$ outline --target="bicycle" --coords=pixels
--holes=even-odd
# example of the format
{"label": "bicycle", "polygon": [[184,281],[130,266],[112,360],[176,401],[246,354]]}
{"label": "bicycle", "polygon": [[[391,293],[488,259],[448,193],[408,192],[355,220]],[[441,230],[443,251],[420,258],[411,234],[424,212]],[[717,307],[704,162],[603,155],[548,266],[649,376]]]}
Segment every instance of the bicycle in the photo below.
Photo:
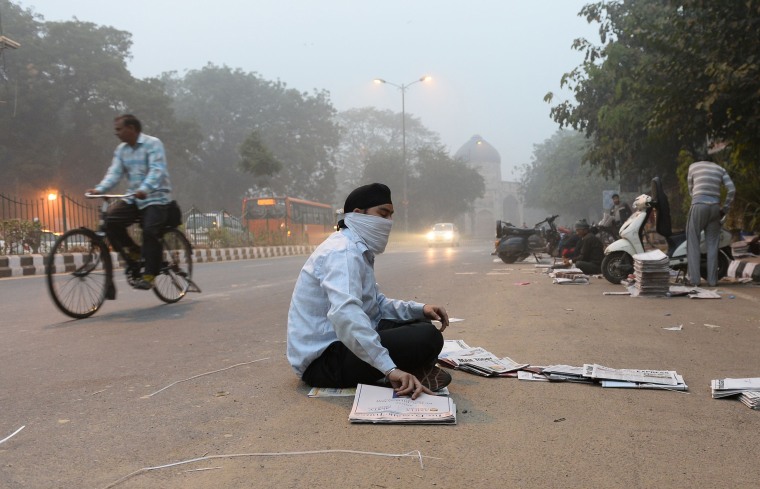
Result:
{"label": "bicycle", "polygon": [[[67,231],[56,240],[45,261],[48,290],[56,306],[65,314],[76,319],[88,318],[99,310],[105,300],[116,300],[116,291],[113,275],[114,266],[105,229],[105,221],[110,199],[129,197],[131,195],[85,194],[86,198],[104,198],[100,211],[100,223],[97,231],[84,227]],[[162,231],[161,240],[163,255],[160,271],[156,277],[152,290],[158,298],[166,303],[176,303],[189,292],[201,292],[199,287],[192,281],[192,246],[183,233],[175,227],[167,226]],[[132,285],[142,277],[143,260],[136,261],[122,255],[126,263],[125,270],[128,284]]]}

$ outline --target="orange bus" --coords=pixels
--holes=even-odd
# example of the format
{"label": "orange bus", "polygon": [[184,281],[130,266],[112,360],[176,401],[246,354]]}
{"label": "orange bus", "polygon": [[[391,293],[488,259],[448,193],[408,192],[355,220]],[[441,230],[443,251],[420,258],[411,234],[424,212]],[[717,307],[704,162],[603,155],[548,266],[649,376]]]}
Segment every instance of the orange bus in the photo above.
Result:
{"label": "orange bus", "polygon": [[248,197],[243,199],[243,210],[242,215],[244,223],[253,236],[254,242],[272,244],[319,244],[335,229],[336,217],[330,205],[288,197]]}

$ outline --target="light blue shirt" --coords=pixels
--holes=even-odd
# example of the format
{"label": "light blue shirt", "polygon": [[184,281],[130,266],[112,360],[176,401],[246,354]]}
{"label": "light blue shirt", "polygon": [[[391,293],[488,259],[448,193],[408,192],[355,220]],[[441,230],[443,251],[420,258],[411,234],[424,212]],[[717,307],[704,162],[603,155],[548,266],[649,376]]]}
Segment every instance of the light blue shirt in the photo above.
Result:
{"label": "light blue shirt", "polygon": [[145,200],[132,199],[123,199],[131,203],[135,201],[139,209],[156,204],[168,204],[171,200],[171,186],[168,173],[164,147],[160,139],[140,133],[137,140],[135,147],[122,143],[117,146],[110,166],[102,181],[94,188],[103,194],[117,185],[125,173],[128,179],[128,188],[126,193],[134,193],[138,191],[144,191],[147,195]]}
{"label": "light blue shirt", "polygon": [[395,366],[386,348],[382,346],[376,330],[381,319],[401,321],[424,318],[423,303],[388,299],[379,290],[375,278],[373,265],[375,256],[355,233],[347,228],[330,235],[313,253],[302,268],[294,289],[288,315],[287,338],[287,358],[300,378],[309,365],[324,352],[329,345],[339,340],[359,358],[382,372],[386,372]]}

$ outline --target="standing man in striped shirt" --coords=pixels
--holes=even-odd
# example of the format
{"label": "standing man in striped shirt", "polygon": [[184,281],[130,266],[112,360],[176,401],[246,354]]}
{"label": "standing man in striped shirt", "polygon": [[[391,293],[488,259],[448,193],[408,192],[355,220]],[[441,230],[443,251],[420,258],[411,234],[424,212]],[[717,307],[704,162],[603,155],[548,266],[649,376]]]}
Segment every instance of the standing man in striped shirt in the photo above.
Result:
{"label": "standing man in striped shirt", "polygon": [[[115,150],[111,165],[102,181],[88,192],[94,194],[104,193],[116,186],[124,175],[128,180],[128,188],[126,193],[135,196],[121,200],[110,206],[106,219],[106,232],[111,243],[126,258],[134,263],[142,257],[146,263],[143,278],[132,285],[137,289],[148,290],[152,288],[154,280],[160,269],[162,250],[160,239],[161,232],[167,220],[168,205],[171,201],[171,188],[163,143],[157,138],[141,133],[141,123],[134,115],[126,114],[114,118],[114,134],[122,141]],[[128,235],[127,229],[131,224],[142,220],[143,240],[142,250]]]}
{"label": "standing man in striped shirt", "polygon": [[[726,170],[717,164],[709,161],[698,161],[689,165],[687,180],[691,201],[686,230],[687,236],[687,252],[689,283],[694,286],[700,286],[700,264],[701,260],[700,245],[700,233],[704,230],[707,259],[707,280],[710,287],[716,286],[718,279],[718,257],[721,222],[722,217],[727,214],[733,201],[735,193],[735,187]],[[727,193],[725,202],[721,208],[721,185],[726,187]]]}

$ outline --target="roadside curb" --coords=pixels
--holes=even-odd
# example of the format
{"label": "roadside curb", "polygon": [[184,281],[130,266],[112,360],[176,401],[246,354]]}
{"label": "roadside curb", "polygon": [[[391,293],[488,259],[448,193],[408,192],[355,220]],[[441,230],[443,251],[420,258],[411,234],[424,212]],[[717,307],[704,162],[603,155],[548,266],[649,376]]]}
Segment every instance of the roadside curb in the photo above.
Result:
{"label": "roadside curb", "polygon": [[[194,249],[194,263],[203,263],[224,261],[245,260],[285,256],[310,254],[316,247],[312,245],[288,245],[284,246],[270,246],[216,249]],[[39,275],[44,275],[46,255],[35,254],[31,255],[18,255],[0,256],[0,279],[5,278]],[[69,262],[74,263],[81,258],[81,253],[73,253],[69,255],[64,255],[62,263],[56,263],[56,267],[63,271],[63,264]],[[115,252],[111,252],[112,262],[119,268],[123,268],[124,262]]]}

